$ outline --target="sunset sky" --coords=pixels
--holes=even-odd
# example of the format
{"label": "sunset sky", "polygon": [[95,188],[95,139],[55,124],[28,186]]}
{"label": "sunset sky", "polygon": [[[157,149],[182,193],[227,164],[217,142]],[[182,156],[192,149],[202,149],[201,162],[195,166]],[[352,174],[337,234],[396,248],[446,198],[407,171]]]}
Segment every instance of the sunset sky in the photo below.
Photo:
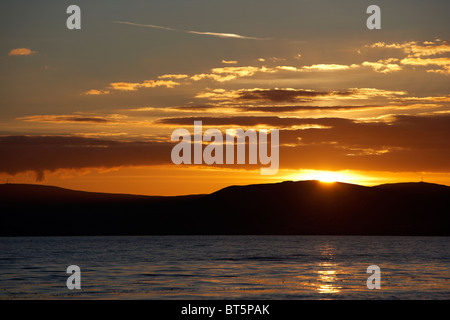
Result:
{"label": "sunset sky", "polygon": [[[0,4],[0,177],[3,182],[49,184],[78,190],[163,195],[208,193],[230,185],[313,179],[334,180],[367,185],[405,181],[424,181],[450,185],[450,0],[371,1],[251,0],[47,1],[2,0]],[[193,133],[193,121],[203,121],[203,128],[234,129],[280,130],[280,169],[276,175],[261,176],[259,165],[173,165],[170,157],[173,146],[171,132],[182,127]],[[381,30],[368,30],[366,8],[373,3],[381,7]],[[81,7],[81,30],[68,30],[66,9],[71,3]]]}

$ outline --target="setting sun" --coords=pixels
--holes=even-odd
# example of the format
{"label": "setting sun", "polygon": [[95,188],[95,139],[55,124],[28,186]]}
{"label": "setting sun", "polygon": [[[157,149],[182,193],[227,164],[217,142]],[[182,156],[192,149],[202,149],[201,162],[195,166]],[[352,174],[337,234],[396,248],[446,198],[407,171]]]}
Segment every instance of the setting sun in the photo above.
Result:
{"label": "setting sun", "polygon": [[348,171],[335,171],[337,172],[329,171],[304,170],[304,173],[299,174],[294,176],[296,180],[317,180],[321,182],[328,183],[341,182],[352,183],[356,183],[361,181],[364,178]]}

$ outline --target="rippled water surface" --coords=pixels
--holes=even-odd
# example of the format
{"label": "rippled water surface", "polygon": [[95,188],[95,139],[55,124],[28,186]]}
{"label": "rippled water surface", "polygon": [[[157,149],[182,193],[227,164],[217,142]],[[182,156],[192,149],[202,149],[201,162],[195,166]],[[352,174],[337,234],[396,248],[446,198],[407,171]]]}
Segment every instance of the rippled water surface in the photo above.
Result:
{"label": "rippled water surface", "polygon": [[[348,236],[125,236],[121,237],[36,237],[0,238],[0,299],[237,299],[450,299],[450,237],[370,237]],[[66,285],[67,276],[66,270],[69,265],[78,265],[81,269],[81,290],[69,290]],[[371,265],[378,265],[381,269],[381,290],[369,290],[366,285],[367,269]]]}

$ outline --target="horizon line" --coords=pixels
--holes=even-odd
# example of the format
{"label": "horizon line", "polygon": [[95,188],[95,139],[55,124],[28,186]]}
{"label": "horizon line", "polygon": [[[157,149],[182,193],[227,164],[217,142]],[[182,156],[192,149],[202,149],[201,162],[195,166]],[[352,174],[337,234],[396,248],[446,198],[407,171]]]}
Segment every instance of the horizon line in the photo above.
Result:
{"label": "horizon line", "polygon": [[311,179],[307,180],[283,180],[278,182],[266,183],[262,183],[238,185],[229,185],[211,192],[209,193],[187,194],[169,195],[156,195],[138,194],[118,192],[88,191],[84,190],[72,189],[55,185],[40,184],[34,183],[16,183],[12,182],[1,183],[0,186],[11,185],[21,185],[32,186],[49,187],[62,189],[70,191],[92,193],[106,194],[117,195],[127,195],[149,197],[173,197],[194,196],[198,196],[209,195],[224,189],[231,187],[241,187],[263,185],[271,185],[283,183],[288,182],[315,182],[320,183],[326,185],[332,185],[337,183],[341,184],[352,185],[363,187],[371,188],[385,185],[408,184],[421,184],[436,185],[446,187],[450,187],[450,185],[448,185],[437,183],[421,181],[408,181],[400,182],[384,183],[373,185],[366,185],[354,183],[339,181],[322,181],[315,179]]}

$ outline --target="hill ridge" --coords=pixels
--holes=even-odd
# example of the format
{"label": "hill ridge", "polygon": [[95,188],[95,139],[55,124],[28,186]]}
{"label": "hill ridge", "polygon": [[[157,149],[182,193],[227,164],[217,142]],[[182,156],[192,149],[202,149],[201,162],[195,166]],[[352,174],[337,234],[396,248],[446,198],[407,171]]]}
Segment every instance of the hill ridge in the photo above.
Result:
{"label": "hill ridge", "polygon": [[60,188],[51,186],[11,184],[0,185],[0,236],[55,235],[152,235],[175,234],[289,234],[372,235],[450,235],[450,209],[449,205],[450,187],[442,185],[419,182],[380,185],[371,187],[345,183],[322,183],[315,180],[300,181],[285,181],[276,183],[229,186],[205,195],[165,196],[152,196],[125,194],[97,193]]}

